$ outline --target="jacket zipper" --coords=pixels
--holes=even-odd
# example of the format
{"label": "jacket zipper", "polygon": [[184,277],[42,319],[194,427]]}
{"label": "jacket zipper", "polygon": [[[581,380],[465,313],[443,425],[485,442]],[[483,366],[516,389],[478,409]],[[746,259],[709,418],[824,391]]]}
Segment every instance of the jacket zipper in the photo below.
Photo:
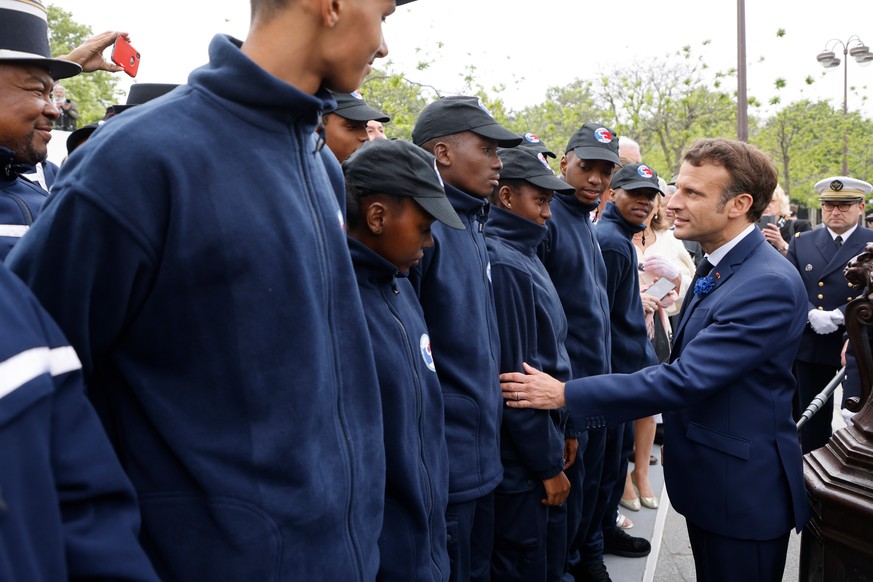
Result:
{"label": "jacket zipper", "polygon": [[[358,568],[359,579],[363,579],[364,571],[362,553],[354,533],[354,526],[352,522],[352,507],[354,500],[355,471],[348,444],[350,436],[343,412],[341,398],[341,382],[337,357],[334,344],[332,351],[332,362],[336,391],[336,415],[342,429],[341,448],[347,464],[349,479],[349,493],[346,510],[346,524],[348,536],[348,540]],[[330,263],[325,250],[326,246],[324,231],[324,226],[313,198],[314,194],[314,186],[311,175],[306,163],[304,148],[297,148],[298,154],[298,159],[308,190],[306,198],[317,234],[317,250],[320,258],[321,274],[325,287],[324,299],[328,314],[328,320],[332,323],[333,318],[331,301],[332,293],[329,274],[324,272],[324,266]],[[307,136],[298,132],[297,136],[304,144],[307,140]],[[318,146],[316,151],[309,154],[315,156],[320,148]]]}
{"label": "jacket zipper", "polygon": [[[400,331],[406,348],[407,356],[411,364],[410,369],[412,373],[415,385],[419,440],[419,461],[425,477],[423,489],[426,493],[428,508],[428,515],[432,523],[433,513],[434,507],[431,486],[431,479],[426,460],[423,455],[423,448],[421,444],[426,441],[422,426],[423,416],[423,388],[420,376],[417,371],[417,364],[416,355],[410,342],[407,330],[383,292],[382,296],[385,303]],[[430,557],[434,567],[442,579],[441,571],[432,551]],[[399,294],[396,283],[396,279],[392,278],[392,291],[395,296]],[[433,533],[428,529],[428,537]]]}

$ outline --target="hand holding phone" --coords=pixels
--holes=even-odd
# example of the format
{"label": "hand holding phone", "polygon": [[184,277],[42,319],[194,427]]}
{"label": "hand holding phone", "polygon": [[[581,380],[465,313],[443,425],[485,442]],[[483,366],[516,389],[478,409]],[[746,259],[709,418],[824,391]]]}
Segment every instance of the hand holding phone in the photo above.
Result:
{"label": "hand holding phone", "polygon": [[140,62],[140,53],[122,36],[118,36],[114,44],[111,59],[115,64],[121,67],[129,76],[134,77],[136,76]]}
{"label": "hand holding phone", "polygon": [[642,292],[657,298],[660,301],[670,293],[677,286],[672,281],[664,277],[662,277],[644,291]]}

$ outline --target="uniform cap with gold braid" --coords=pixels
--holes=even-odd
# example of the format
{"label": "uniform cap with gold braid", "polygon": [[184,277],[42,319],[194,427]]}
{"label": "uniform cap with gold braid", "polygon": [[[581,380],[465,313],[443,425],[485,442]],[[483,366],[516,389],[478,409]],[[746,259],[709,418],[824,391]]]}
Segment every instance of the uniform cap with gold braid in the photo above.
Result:
{"label": "uniform cap with gold braid", "polygon": [[837,176],[824,179],[815,184],[814,189],[820,194],[820,201],[845,202],[862,202],[869,193],[873,190],[873,185],[865,181],[843,176]]}
{"label": "uniform cap with gold braid", "polygon": [[17,63],[45,67],[54,80],[71,77],[81,72],[81,67],[73,62],[52,58],[48,40],[47,9],[40,0],[0,0],[0,63]]}

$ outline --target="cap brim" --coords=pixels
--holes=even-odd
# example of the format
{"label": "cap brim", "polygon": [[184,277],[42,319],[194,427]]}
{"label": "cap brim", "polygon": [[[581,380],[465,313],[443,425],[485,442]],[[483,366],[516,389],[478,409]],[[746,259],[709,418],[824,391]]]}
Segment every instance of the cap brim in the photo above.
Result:
{"label": "cap brim", "polygon": [[524,178],[524,180],[538,187],[553,191],[570,194],[575,192],[575,188],[571,186],[564,181],[554,176],[546,175],[542,175],[533,177]]}
{"label": "cap brim", "polygon": [[575,155],[581,160],[605,160],[620,165],[620,159],[617,153],[606,148],[587,146],[582,146],[573,148]]}
{"label": "cap brim", "polygon": [[639,180],[635,181],[628,182],[619,186],[612,185],[613,189],[633,190],[644,189],[648,189],[655,190],[663,196],[665,195],[663,191],[658,187],[652,184],[652,182],[644,180]]}
{"label": "cap brim", "polygon": [[349,107],[331,112],[350,120],[357,121],[367,121],[374,120],[385,123],[390,121],[390,118],[380,111],[366,105],[362,104]]}
{"label": "cap brim", "polygon": [[438,221],[454,229],[461,230],[465,230],[465,227],[446,196],[438,197],[412,197],[421,207]]}
{"label": "cap brim", "polygon": [[474,128],[470,128],[469,131],[486,138],[496,141],[499,147],[511,148],[517,146],[522,143],[523,139],[515,133],[509,130],[496,123],[489,124]]}
{"label": "cap brim", "polygon": [[27,53],[14,53],[11,51],[0,51],[8,54],[0,54],[0,62],[19,63],[28,65],[37,66],[47,69],[52,79],[57,80],[68,78],[75,76],[82,72],[82,67],[73,62],[60,59],[47,58],[36,55],[31,56]]}

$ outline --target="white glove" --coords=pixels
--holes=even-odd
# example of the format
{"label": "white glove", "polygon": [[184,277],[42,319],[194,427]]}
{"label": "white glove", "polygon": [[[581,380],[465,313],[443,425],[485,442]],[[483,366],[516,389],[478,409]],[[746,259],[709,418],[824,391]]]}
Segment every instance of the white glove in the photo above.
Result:
{"label": "white glove", "polygon": [[662,256],[658,255],[646,256],[643,266],[643,270],[646,272],[652,273],[670,280],[676,279],[679,275],[679,268]]}
{"label": "white glove", "polygon": [[836,309],[829,312],[825,312],[830,314],[831,319],[834,324],[838,325],[843,325],[845,321],[843,313],[838,309]]}
{"label": "white glove", "polygon": [[837,331],[838,325],[832,320],[832,312],[813,309],[808,312],[808,317],[809,323],[813,330],[818,334],[825,335]]}
{"label": "white glove", "polygon": [[856,414],[845,408],[842,408],[840,412],[847,427],[848,426],[852,426],[853,422],[852,417]]}

